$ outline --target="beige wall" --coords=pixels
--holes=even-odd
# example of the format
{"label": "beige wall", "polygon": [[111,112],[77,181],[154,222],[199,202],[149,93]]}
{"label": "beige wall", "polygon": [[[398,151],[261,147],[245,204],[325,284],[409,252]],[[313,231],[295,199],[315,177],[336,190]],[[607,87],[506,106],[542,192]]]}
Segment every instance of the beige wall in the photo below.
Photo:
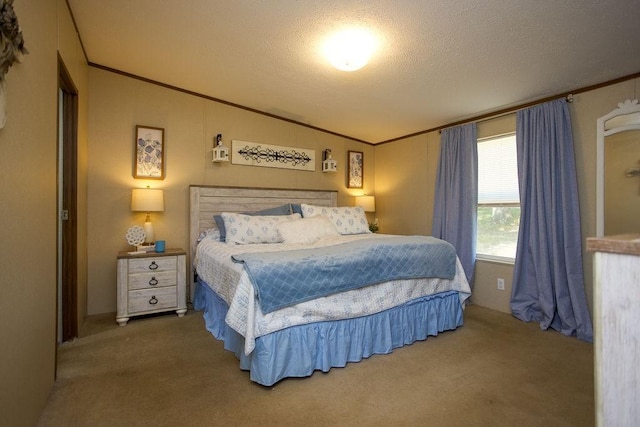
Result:
{"label": "beige wall", "polygon": [[[386,233],[411,234],[430,234],[433,208],[433,194],[439,151],[439,132],[432,132],[427,134],[375,147],[376,163],[375,183],[377,208],[376,215],[381,222],[380,231]],[[616,108],[619,102],[637,97],[637,88],[640,84],[640,79],[635,79],[583,93],[574,96],[574,101],[570,106],[573,128],[581,213],[581,225],[583,240],[595,234],[596,119]],[[513,270],[511,265],[479,261],[475,273],[473,303],[510,313],[509,303]],[[513,115],[478,123],[478,137],[500,133],[513,124]],[[589,307],[592,313],[592,257],[590,253],[583,252],[585,286]],[[500,277],[505,279],[505,291],[497,291],[496,280]]]}
{"label": "beige wall", "polygon": [[388,234],[407,234],[430,235],[431,231],[434,188],[430,183],[435,182],[439,145],[439,135],[435,133],[429,133],[375,147],[376,164],[375,177],[376,201],[376,215],[379,220],[380,232]]}
{"label": "beige wall", "polygon": [[[166,240],[169,247],[188,248],[188,187],[192,184],[247,186],[287,188],[335,189],[339,191],[338,201],[339,205],[354,205],[353,196],[373,192],[375,159],[373,147],[312,129],[247,111],[96,68],[91,68],[89,75],[90,112],[89,116],[88,241],[88,263],[89,271],[88,314],[116,312],[116,256],[118,251],[131,250],[124,238],[125,231],[132,225],[142,225],[145,214],[130,212],[131,188],[149,186],[163,189],[165,193],[165,212],[152,214],[156,238]],[[232,139],[287,146],[314,149],[317,157],[316,172],[211,163],[213,139],[217,133],[222,133],[225,145],[230,146]],[[132,178],[133,136],[136,124],[165,128],[166,178],[162,180],[141,180]],[[348,150],[364,151],[364,190],[350,190],[346,188],[346,158]],[[329,147],[338,163],[338,174],[323,174],[320,169],[321,151]]]}
{"label": "beige wall", "polygon": [[[57,211],[56,207],[57,173],[57,51],[59,47],[79,90],[85,93],[86,69],[64,0],[17,0],[14,5],[29,53],[20,64],[13,65],[7,76],[7,124],[0,132],[0,169],[2,176],[0,183],[0,252],[0,274],[2,286],[0,336],[3,348],[0,354],[0,425],[27,426],[35,425],[53,384],[55,368],[56,332],[56,283]],[[86,141],[79,141],[81,157],[86,159]],[[79,180],[80,191],[87,186],[83,176]],[[80,132],[84,133],[86,128],[81,117]],[[84,319],[84,308],[80,308],[79,316]],[[86,102],[81,101],[81,110],[86,108]],[[87,223],[82,216],[80,227]],[[80,275],[86,289],[86,278]]]}

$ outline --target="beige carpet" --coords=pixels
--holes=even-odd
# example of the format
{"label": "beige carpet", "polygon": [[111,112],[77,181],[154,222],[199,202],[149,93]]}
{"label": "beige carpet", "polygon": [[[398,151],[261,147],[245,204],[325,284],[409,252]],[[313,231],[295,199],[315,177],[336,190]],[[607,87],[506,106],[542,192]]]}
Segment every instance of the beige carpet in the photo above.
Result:
{"label": "beige carpet", "polygon": [[253,425],[366,426],[590,426],[594,425],[593,345],[549,331],[541,331],[537,324],[525,324],[506,314],[471,305],[467,307],[464,326],[396,350],[391,355],[379,355],[303,379],[286,379],[269,388],[250,382],[248,373],[238,370],[238,360],[205,330],[200,312],[189,311],[183,319],[171,314],[131,320],[125,328],[117,326],[113,316],[92,317],[84,326],[83,337],[59,347],[57,379],[49,401],[40,419],[39,426],[248,426]]}

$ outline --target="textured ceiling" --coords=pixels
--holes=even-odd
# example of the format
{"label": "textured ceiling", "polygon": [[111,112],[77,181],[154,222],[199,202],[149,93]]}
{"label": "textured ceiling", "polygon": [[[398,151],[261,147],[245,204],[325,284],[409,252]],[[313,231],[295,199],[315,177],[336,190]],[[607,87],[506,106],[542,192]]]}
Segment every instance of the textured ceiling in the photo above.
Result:
{"label": "textured ceiling", "polygon": [[[376,143],[444,125],[448,123],[640,72],[640,0],[296,0],[68,0],[89,62],[296,121],[367,142]],[[352,73],[334,70],[320,52],[324,36],[349,24],[372,29],[379,39],[379,48],[368,65]]]}

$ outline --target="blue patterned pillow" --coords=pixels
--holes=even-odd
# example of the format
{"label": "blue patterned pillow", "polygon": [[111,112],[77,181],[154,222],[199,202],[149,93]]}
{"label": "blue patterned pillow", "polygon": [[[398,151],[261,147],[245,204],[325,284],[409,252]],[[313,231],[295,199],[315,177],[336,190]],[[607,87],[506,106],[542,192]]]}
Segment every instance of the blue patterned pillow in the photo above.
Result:
{"label": "blue patterned pillow", "polygon": [[364,210],[360,207],[327,207],[302,204],[301,206],[304,218],[322,215],[327,217],[333,222],[340,234],[346,235],[370,233],[367,219]]}
{"label": "blue patterned pillow", "polygon": [[221,213],[223,218],[226,231],[226,242],[240,244],[267,243],[280,243],[283,241],[278,230],[277,225],[281,222],[301,219],[300,214],[284,215],[256,216],[233,213]]}
{"label": "blue patterned pillow", "polygon": [[[246,212],[242,214],[256,216],[281,215],[288,215],[292,213],[292,204],[285,204],[280,206],[272,208],[265,209],[260,211],[250,212]],[[213,218],[215,222],[220,233],[220,241],[225,243],[226,239],[226,231],[223,219],[221,215],[214,215]]]}

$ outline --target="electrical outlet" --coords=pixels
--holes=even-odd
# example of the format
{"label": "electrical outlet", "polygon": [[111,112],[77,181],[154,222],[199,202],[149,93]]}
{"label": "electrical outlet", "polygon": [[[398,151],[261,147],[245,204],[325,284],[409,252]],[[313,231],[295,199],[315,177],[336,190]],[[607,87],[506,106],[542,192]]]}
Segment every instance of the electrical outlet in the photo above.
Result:
{"label": "electrical outlet", "polygon": [[505,286],[504,279],[502,278],[497,278],[497,289],[500,290],[505,290]]}

